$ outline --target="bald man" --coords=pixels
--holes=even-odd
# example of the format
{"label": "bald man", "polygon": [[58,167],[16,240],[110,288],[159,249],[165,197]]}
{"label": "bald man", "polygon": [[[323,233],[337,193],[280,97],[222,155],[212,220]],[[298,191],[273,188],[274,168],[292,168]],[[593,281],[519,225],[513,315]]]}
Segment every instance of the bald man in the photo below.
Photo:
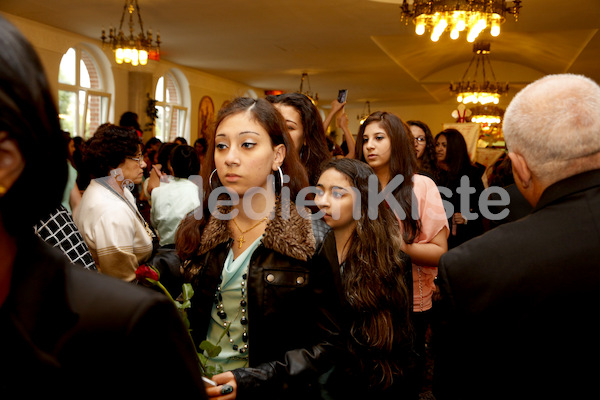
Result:
{"label": "bald man", "polygon": [[598,313],[600,309],[600,86],[584,76],[563,74],[547,76],[529,85],[516,95],[506,110],[503,128],[516,185],[534,209],[530,215],[520,220],[503,225],[446,253],[440,260],[439,281],[442,298],[439,309],[441,313],[434,378],[434,394],[438,400],[453,399],[582,398],[591,393],[599,393],[594,384],[598,377],[600,349]]}

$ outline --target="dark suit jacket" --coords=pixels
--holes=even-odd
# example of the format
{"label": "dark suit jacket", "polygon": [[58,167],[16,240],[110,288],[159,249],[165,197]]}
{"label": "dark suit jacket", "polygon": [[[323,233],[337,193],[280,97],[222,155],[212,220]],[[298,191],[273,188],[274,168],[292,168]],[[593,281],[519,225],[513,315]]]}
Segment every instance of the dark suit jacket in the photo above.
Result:
{"label": "dark suit jacket", "polygon": [[[505,206],[490,206],[489,211],[493,214],[498,214],[507,209],[510,211],[507,217],[500,220],[490,220],[490,227],[493,228],[502,224],[515,221],[529,214],[533,208],[519,191],[517,186],[513,183],[503,188],[509,194],[509,204]],[[500,195],[494,192],[489,196],[490,200],[500,200]]]}
{"label": "dark suit jacket", "polygon": [[174,306],[166,296],[73,265],[60,253],[33,236],[18,239],[18,252],[15,260],[10,295],[0,309],[0,393],[16,394],[25,398],[148,398],[173,397],[206,398],[198,366],[189,337]]}
{"label": "dark suit jacket", "polygon": [[437,337],[439,341],[434,376],[434,393],[438,399],[507,398],[581,398],[594,387],[598,378],[600,350],[598,313],[600,309],[600,170],[595,170],[560,181],[546,189],[532,214],[516,222],[505,224],[445,254],[440,260],[439,281],[443,301],[438,309],[445,317]]}

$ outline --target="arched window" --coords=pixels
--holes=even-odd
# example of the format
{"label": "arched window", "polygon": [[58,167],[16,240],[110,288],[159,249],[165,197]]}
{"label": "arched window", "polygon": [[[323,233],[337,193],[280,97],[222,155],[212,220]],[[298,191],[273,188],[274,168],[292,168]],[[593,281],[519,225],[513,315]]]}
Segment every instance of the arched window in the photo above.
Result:
{"label": "arched window", "polygon": [[158,79],[155,93],[156,107],[158,111],[158,116],[155,123],[155,136],[164,142],[171,142],[177,137],[185,137],[185,126],[187,114],[187,107],[184,106],[182,91],[178,82],[173,74],[167,73]]}
{"label": "arched window", "polygon": [[86,139],[93,135],[98,126],[108,121],[111,96],[107,90],[107,86],[97,62],[90,52],[82,47],[77,46],[68,50],[61,59],[59,74],[59,112],[62,129],[69,132],[73,136],[80,136]]}

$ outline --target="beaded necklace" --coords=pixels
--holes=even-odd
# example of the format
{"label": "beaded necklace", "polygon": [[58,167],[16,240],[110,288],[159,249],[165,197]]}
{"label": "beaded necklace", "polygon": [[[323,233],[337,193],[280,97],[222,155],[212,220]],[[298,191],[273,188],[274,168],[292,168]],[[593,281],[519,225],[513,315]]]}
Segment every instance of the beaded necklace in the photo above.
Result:
{"label": "beaded necklace", "polygon": [[[245,354],[248,350],[248,334],[247,327],[248,323],[247,314],[247,300],[246,287],[248,271],[247,269],[242,277],[241,288],[241,295],[240,306],[236,315],[231,321],[227,321],[227,314],[224,307],[222,294],[221,293],[221,287],[222,277],[217,289],[215,296],[215,302],[217,314],[221,319],[229,341],[234,351],[237,351],[241,354]],[[242,337],[243,345],[236,344],[234,339],[231,337],[229,329],[231,325],[237,318],[241,313],[240,323],[242,326]]]}

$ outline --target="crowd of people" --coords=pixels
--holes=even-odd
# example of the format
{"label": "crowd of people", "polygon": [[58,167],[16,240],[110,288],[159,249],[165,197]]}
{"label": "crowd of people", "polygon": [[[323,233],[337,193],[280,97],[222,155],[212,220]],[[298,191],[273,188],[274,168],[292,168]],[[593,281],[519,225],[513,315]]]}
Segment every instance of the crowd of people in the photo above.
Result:
{"label": "crowd of people", "polygon": [[[258,99],[237,97],[221,108],[208,135],[189,146],[183,137],[164,144],[154,137],[144,143],[135,113],[124,113],[118,125],[104,124],[86,141],[71,139],[60,128],[57,112],[43,69],[32,47],[10,23],[0,17],[0,146],[0,331],[6,339],[0,347],[0,390],[33,395],[55,393],[69,398],[86,393],[230,399],[418,399],[430,376],[428,355],[434,359],[432,394],[439,399],[582,397],[592,391],[597,368],[585,362],[600,355],[593,313],[600,304],[597,288],[600,274],[600,86],[586,77],[566,74],[546,76],[519,91],[506,110],[503,132],[509,149],[493,171],[491,183],[507,187],[506,196],[486,198],[482,166],[472,162],[461,132],[447,128],[434,136],[426,123],[378,110],[367,117],[353,139],[343,104],[336,101],[324,122],[314,104],[303,94],[289,93]],[[194,291],[185,327],[170,297],[136,284],[139,266],[153,265],[174,299],[188,283]],[[511,221],[485,222],[480,209],[483,198],[510,210]],[[325,133],[333,117],[344,133],[347,152],[333,155]],[[221,349],[200,366],[198,344],[207,342]],[[150,376],[148,384],[138,382],[145,373]]]}

